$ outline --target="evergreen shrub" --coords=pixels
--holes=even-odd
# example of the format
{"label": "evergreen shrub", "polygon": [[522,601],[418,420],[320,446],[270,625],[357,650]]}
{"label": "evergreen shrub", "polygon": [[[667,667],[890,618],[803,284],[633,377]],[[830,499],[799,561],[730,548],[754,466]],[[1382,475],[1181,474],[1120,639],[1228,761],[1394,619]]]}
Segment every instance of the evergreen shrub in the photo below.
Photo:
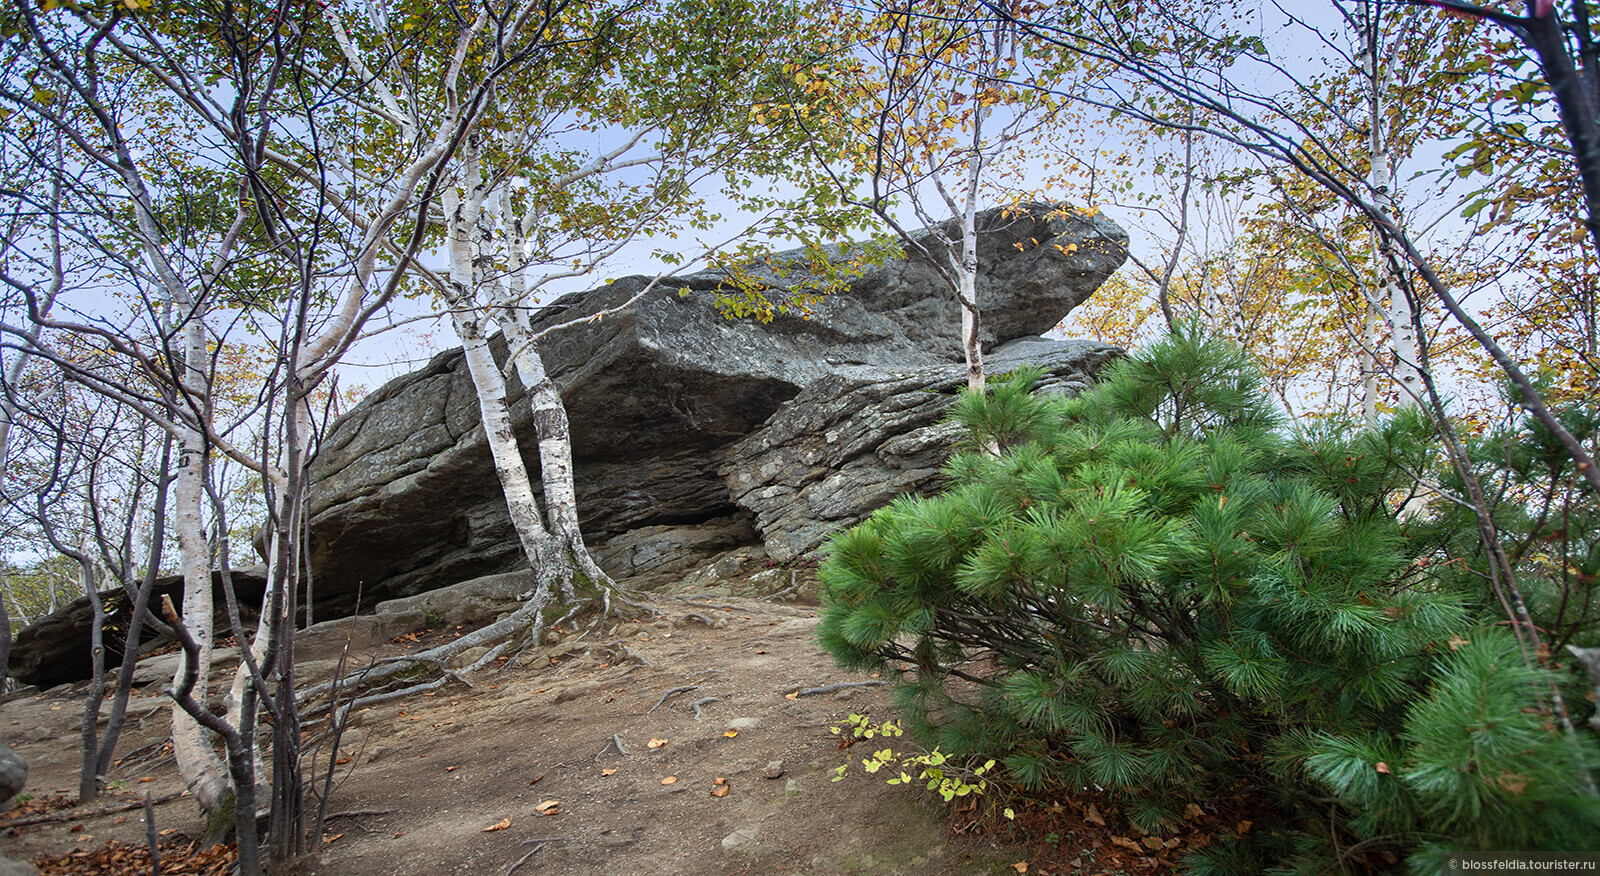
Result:
{"label": "evergreen shrub", "polygon": [[832,540],[821,572],[826,602],[818,636],[837,662],[861,670],[913,664],[919,671],[896,689],[905,723],[926,744],[954,756],[1000,758],[1007,780],[1028,789],[1098,792],[1146,832],[1171,830],[1189,804],[1263,788],[1281,811],[1280,828],[1213,844],[1189,861],[1194,872],[1336,872],[1342,867],[1383,869],[1410,857],[1412,868],[1437,872],[1439,849],[1586,849],[1600,836],[1595,799],[1584,787],[1582,761],[1594,748],[1557,731],[1540,699],[1547,671],[1522,660],[1475,577],[1453,571],[1437,523],[1397,516],[1433,457],[1429,436],[1416,417],[1298,440],[1287,436],[1243,353],[1214,341],[1179,336],[1109,368],[1094,389],[1077,398],[1031,394],[1039,372],[1022,370],[959,402],[954,417],[970,431],[970,446],[947,463],[948,489],[936,498],[905,497]]}

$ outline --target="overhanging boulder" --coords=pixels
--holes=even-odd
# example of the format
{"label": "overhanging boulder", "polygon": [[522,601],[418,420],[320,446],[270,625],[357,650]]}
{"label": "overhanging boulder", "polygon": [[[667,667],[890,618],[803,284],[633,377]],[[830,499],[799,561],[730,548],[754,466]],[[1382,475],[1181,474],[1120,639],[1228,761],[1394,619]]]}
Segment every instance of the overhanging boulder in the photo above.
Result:
{"label": "overhanging boulder", "polygon": [[[871,268],[805,317],[787,313],[767,324],[724,318],[718,307],[719,274],[698,274],[656,290],[620,312],[556,332],[540,348],[569,413],[581,521],[591,544],[598,545],[635,530],[694,526],[740,513],[725,481],[730,448],[755,433],[784,404],[818,381],[950,366],[960,361],[959,309],[931,264],[909,257]],[[376,391],[331,428],[312,470],[308,515],[318,617],[353,609],[358,588],[368,605],[524,565],[478,421],[477,401],[458,349]],[[1091,294],[1125,259],[1127,235],[1108,219],[1030,205],[1026,214],[995,210],[981,215],[979,300],[989,347],[1040,335]],[[593,316],[626,301],[648,281],[627,277],[598,289],[561,298],[537,315],[536,328]],[[533,430],[515,378],[509,387],[515,428],[524,435]],[[769,271],[765,277],[778,292],[804,278]]]}

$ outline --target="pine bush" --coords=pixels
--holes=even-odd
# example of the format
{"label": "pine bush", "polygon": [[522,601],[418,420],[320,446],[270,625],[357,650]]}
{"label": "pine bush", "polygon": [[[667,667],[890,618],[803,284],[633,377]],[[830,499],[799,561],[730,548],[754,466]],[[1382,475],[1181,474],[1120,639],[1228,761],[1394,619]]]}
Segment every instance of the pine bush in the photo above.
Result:
{"label": "pine bush", "polygon": [[988,396],[964,396],[953,415],[970,433],[971,447],[950,459],[947,492],[932,498],[903,498],[831,541],[821,574],[827,599],[818,637],[839,663],[864,670],[911,663],[920,671],[896,690],[907,727],[951,755],[999,758],[1009,780],[1029,789],[1097,789],[1142,829],[1155,832],[1176,826],[1187,803],[1233,794],[1242,786],[1271,789],[1283,810],[1282,831],[1213,846],[1192,862],[1196,872],[1326,872],[1330,862],[1380,868],[1409,854],[1419,869],[1437,849],[1580,848],[1600,834],[1597,809],[1578,776],[1593,747],[1558,733],[1537,696],[1547,670],[1528,666],[1496,621],[1480,582],[1445,559],[1454,529],[1429,520],[1407,524],[1396,513],[1432,461],[1430,438],[1419,420],[1401,416],[1377,429],[1326,430],[1314,438],[1288,439],[1243,354],[1213,341],[1177,336],[1110,368],[1093,390],[1076,398],[1032,394],[1039,373],[1025,370],[992,382]]}

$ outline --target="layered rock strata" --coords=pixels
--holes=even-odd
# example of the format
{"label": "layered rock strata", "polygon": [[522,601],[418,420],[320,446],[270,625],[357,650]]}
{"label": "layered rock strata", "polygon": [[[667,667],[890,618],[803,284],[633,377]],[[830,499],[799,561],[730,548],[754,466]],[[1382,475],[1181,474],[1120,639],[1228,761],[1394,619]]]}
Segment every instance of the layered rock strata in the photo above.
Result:
{"label": "layered rock strata", "polygon": [[[684,278],[649,293],[623,311],[559,331],[540,350],[570,415],[581,521],[589,542],[614,574],[631,576],[686,567],[748,537],[764,541],[774,556],[791,557],[814,547],[819,533],[854,519],[897,492],[930,484],[945,435],[934,424],[960,378],[959,308],[930,263],[910,256],[871,268],[805,315],[781,314],[769,323],[725,318],[719,306],[725,276],[709,273]],[[308,519],[319,616],[352,609],[358,587],[365,605],[516,568],[522,563],[478,420],[477,402],[458,349],[379,389],[331,428],[313,470]],[[1016,359],[1002,345],[1045,333],[1094,291],[1125,259],[1126,233],[1107,219],[1031,205],[1028,216],[993,210],[981,216],[979,301],[997,369]],[[536,328],[601,314],[644,288],[644,278],[625,278],[591,291],[563,297],[537,314]],[[1033,350],[1058,358],[1062,379],[1082,383],[1113,351],[1080,347]],[[808,279],[790,266],[756,272],[779,298]],[[518,430],[531,435],[528,411],[513,377],[510,399]],[[833,413],[791,407],[781,420],[768,419],[803,392]],[[806,473],[774,460],[803,443]],[[798,437],[800,422],[829,422],[822,436]],[[751,472],[769,469],[778,480],[767,483]],[[808,522],[796,501],[818,516]]]}

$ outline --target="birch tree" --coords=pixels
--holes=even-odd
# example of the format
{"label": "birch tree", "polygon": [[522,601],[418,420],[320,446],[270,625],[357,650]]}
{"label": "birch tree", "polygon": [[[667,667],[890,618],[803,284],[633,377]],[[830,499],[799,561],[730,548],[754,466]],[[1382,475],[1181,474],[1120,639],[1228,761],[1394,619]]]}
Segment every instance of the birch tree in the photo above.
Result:
{"label": "birch tree", "polygon": [[[847,162],[817,156],[831,167],[847,201],[874,212],[909,251],[925,259],[937,272],[961,307],[961,335],[969,388],[981,393],[986,382],[982,344],[982,309],[975,290],[978,271],[979,202],[986,197],[1016,203],[1026,199],[1000,185],[1000,162],[1052,122],[1060,106],[1042,90],[1021,84],[1034,76],[1042,83],[1054,81],[1049,71],[1027,67],[1009,9],[954,2],[950,3],[879,3],[853,22],[867,36],[857,43],[856,56],[842,58],[814,72],[798,70],[795,80],[802,90],[845,94],[829,120],[854,141],[846,145]],[[824,142],[818,125],[811,126],[818,142]]]}
{"label": "birch tree", "polygon": [[[568,605],[577,597],[572,578],[579,573],[608,610],[614,584],[591,558],[579,528],[567,416],[539,353],[540,341],[566,324],[533,328],[534,302],[556,284],[591,276],[628,247],[653,246],[670,267],[633,296],[588,319],[606,318],[667,285],[671,276],[693,265],[730,265],[754,254],[749,240],[777,228],[805,233],[813,220],[832,234],[840,217],[815,200],[815,183],[781,152],[797,133],[762,119],[755,108],[780,96],[791,59],[818,50],[822,30],[801,7],[763,2],[719,3],[680,0],[624,7],[575,2],[542,26],[552,46],[531,62],[517,85],[482,78],[484,103],[447,176],[434,219],[448,263],[444,271],[417,270],[443,299],[477,392],[484,428],[512,521],[537,582],[528,610],[557,594]],[[353,40],[344,51],[370,72],[385,112],[373,112],[378,130],[404,138],[415,126],[403,112],[413,96],[406,91],[408,69],[391,62],[382,68]],[[532,408],[541,489],[535,490],[507,409],[506,370],[514,371]],[[492,70],[517,33],[504,29],[482,39],[483,55],[467,59],[470,70]],[[780,181],[798,194],[767,196],[751,192],[761,177]],[[510,350],[503,364],[492,356],[488,338],[498,328]],[[732,208],[715,208],[704,196],[716,189]],[[726,225],[735,229],[711,240],[710,229]]]}
{"label": "birch tree", "polygon": [[[67,177],[81,203],[108,204],[78,236],[112,258],[140,294],[148,331],[130,333],[93,316],[58,320],[42,311],[39,277],[9,273],[5,279],[27,299],[29,323],[6,326],[8,337],[92,389],[119,400],[174,435],[179,453],[172,502],[185,582],[183,635],[187,658],[174,684],[184,709],[173,717],[181,771],[204,810],[214,818],[233,811],[248,872],[254,861],[256,704],[274,715],[274,855],[293,856],[303,842],[292,651],[298,569],[299,508],[312,431],[309,400],[369,321],[394,296],[425,237],[423,211],[461,132],[462,107],[448,105],[390,167],[374,175],[350,174],[320,137],[336,129],[338,100],[349,95],[348,71],[308,76],[311,40],[332,46],[327,17],[292,4],[248,10],[228,4],[186,10],[134,11],[119,4],[81,5],[49,12],[21,2],[7,7],[4,25],[23,36],[6,44],[15,62],[0,94],[7,107],[68,143]],[[224,714],[211,714],[191,692],[207,684],[214,614],[204,507],[206,461],[219,452],[260,473],[269,490],[269,601]],[[270,373],[263,394],[272,427],[260,453],[231,439],[214,418],[215,400],[205,369],[231,329],[275,323],[277,335],[255,338],[275,345],[283,367]],[[196,230],[162,213],[161,197],[176,190],[155,184],[152,144],[164,139],[216,160],[213,183],[226,217],[219,225]],[[33,329],[94,339],[143,375],[138,384],[114,381],[91,369],[71,368]],[[108,66],[136,75],[142,100],[105,84]],[[228,740],[225,766],[199,724]]]}

